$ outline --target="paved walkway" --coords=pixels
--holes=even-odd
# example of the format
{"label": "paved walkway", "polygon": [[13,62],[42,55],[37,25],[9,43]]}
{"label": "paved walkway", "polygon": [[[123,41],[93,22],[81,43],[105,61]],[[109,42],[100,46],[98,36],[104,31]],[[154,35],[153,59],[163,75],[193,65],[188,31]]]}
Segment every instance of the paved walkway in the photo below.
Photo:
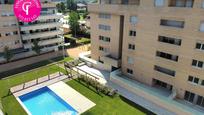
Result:
{"label": "paved walkway", "polygon": [[78,58],[80,53],[85,52],[89,50],[90,44],[86,44],[88,45],[79,46],[74,48],[67,49],[67,54],[71,57],[75,58],[76,60]]}
{"label": "paved walkway", "polygon": [[135,103],[153,112],[153,113],[157,113],[159,115],[176,115],[176,114],[169,111],[165,109],[160,107],[153,103],[147,100],[140,96],[136,95],[136,94],[131,92],[124,88],[114,83],[110,82],[109,81],[109,86],[110,86],[115,89],[117,89],[119,94],[130,100]]}
{"label": "paved walkway", "polygon": [[80,114],[86,111],[96,105],[96,104],[91,101],[84,96],[79,93],[75,90],[63,82],[61,81],[62,82],[58,82],[47,87],[50,89],[54,92],[60,97],[73,107],[76,111]]}
{"label": "paved walkway", "polygon": [[9,90],[11,90],[11,92],[15,92],[12,94],[16,97],[18,97],[25,94],[41,88],[52,84],[65,79],[69,76],[64,75],[60,76],[59,75],[58,71],[57,73],[51,74],[50,76],[50,80],[48,80],[48,76],[44,76],[44,77],[38,79],[38,82],[36,79],[28,82],[24,84],[21,84],[17,86],[13,87]]}
{"label": "paved walkway", "polygon": [[[86,65],[82,65],[84,66],[78,66],[73,69],[76,71],[78,70],[79,73],[83,75],[86,75],[91,78],[93,78],[94,75],[96,78],[99,78],[96,80],[102,84],[106,85],[107,83],[108,78],[109,80],[110,73],[106,71],[100,70],[90,67]],[[85,73],[83,71],[88,72],[86,73],[88,73],[88,74]],[[84,70],[82,71],[79,70]],[[90,74],[90,75],[88,75],[89,74]],[[91,75],[93,75],[91,76],[90,76]]]}

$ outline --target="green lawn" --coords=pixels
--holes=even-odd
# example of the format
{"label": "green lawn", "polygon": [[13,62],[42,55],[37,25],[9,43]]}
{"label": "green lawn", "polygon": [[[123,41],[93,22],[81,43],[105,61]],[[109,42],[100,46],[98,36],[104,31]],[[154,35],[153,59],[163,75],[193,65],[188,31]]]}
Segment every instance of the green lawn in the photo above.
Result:
{"label": "green lawn", "polygon": [[76,43],[82,44],[86,44],[91,42],[91,39],[89,38],[82,37],[76,38],[71,35],[73,34],[66,34],[68,35],[64,35],[65,39],[71,39],[76,40]]}
{"label": "green lawn", "polygon": [[66,83],[69,85],[80,93],[88,98],[96,104],[97,105],[84,113],[82,114],[85,115],[145,115],[145,114],[149,115],[154,114],[152,113],[130,101],[121,96],[118,96],[114,98],[108,97],[110,96],[100,95],[95,92],[94,93],[94,89],[90,89],[86,87],[86,85],[78,83],[76,80],[73,80]]}
{"label": "green lawn", "polygon": [[[50,66],[46,66],[33,70],[24,73],[11,76],[10,76],[6,79],[1,79],[0,82],[0,96],[2,103],[3,107],[3,111],[7,113],[9,115],[26,115],[25,111],[22,108],[16,100],[14,96],[10,95],[9,94],[9,89],[12,87],[35,79],[38,78],[48,75],[48,69],[50,74],[52,73],[59,72],[57,71],[65,72],[65,70],[61,68],[60,68],[56,65],[48,65]],[[73,59],[68,57],[61,61],[69,61]]]}

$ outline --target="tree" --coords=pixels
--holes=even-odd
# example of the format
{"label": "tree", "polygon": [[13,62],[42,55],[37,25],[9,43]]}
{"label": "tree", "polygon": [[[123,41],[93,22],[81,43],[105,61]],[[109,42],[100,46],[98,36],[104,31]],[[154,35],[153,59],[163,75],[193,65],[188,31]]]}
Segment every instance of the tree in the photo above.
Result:
{"label": "tree", "polygon": [[68,9],[71,11],[76,11],[77,9],[77,3],[73,0],[67,0],[66,2],[67,6],[67,10]]}
{"label": "tree", "polygon": [[4,58],[5,58],[7,62],[9,62],[13,56],[13,55],[8,46],[5,46],[4,49]]}
{"label": "tree", "polygon": [[38,40],[34,40],[33,43],[33,45],[32,50],[36,52],[37,55],[39,55],[41,51],[39,44],[38,45],[39,41]]}
{"label": "tree", "polygon": [[64,3],[62,2],[60,3],[59,3],[56,5],[58,12],[63,13],[65,13],[65,8],[66,8]]}
{"label": "tree", "polygon": [[68,22],[70,26],[70,28],[72,35],[74,35],[76,38],[77,33],[80,32],[80,28],[79,24],[78,20],[79,22],[79,14],[76,12],[72,11],[69,15],[69,22]]}
{"label": "tree", "polygon": [[89,13],[86,11],[82,14],[83,18],[83,19],[87,18],[87,17]]}

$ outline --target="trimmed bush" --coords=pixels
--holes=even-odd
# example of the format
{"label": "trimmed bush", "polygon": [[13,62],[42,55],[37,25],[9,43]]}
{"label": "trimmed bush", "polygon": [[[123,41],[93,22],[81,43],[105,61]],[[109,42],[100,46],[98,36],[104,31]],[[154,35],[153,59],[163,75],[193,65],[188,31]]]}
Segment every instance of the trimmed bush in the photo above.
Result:
{"label": "trimmed bush", "polygon": [[81,76],[78,76],[78,80],[80,83],[83,82],[87,85],[87,87],[93,86],[91,87],[95,88],[95,89],[99,94],[101,92],[102,93],[109,96],[114,97],[117,93],[117,91],[112,89],[112,88],[99,83],[99,82],[94,79],[88,77],[83,75],[79,75]]}

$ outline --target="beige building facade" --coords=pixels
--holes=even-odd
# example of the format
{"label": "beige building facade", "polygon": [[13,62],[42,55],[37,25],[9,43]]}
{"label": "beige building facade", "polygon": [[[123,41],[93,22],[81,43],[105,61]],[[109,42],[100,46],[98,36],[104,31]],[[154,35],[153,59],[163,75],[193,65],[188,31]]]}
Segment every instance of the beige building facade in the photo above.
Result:
{"label": "beige building facade", "polygon": [[87,7],[90,13],[91,31],[91,58],[100,62],[106,67],[106,70],[111,71],[121,68],[122,74],[129,78],[152,87],[154,87],[169,92],[176,92],[175,98],[183,100],[188,103],[193,104],[203,111],[204,107],[204,32],[204,0],[99,0],[98,4],[91,4]]}
{"label": "beige building facade", "polygon": [[36,52],[32,50],[33,45],[34,41],[38,41],[38,45],[39,45],[41,50],[41,54],[54,51],[58,51],[59,45],[60,47],[63,43],[63,33],[60,29],[61,24],[58,20],[63,16],[61,15],[57,15],[56,6],[57,5],[50,0],[41,0],[41,14],[38,19],[33,22],[26,23],[24,22],[18,21],[14,15],[12,1],[6,0],[0,0],[0,63],[4,63],[6,60],[4,57],[4,49],[7,45],[11,51],[13,55],[12,59],[10,60],[16,60],[32,56],[36,54]]}

